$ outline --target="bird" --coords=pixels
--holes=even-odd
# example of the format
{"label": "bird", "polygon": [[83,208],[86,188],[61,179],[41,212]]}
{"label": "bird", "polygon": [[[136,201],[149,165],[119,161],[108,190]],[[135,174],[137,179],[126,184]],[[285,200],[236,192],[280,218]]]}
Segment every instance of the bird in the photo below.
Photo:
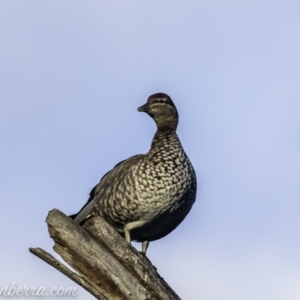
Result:
{"label": "bird", "polygon": [[197,187],[196,173],[182,146],[176,131],[179,119],[178,111],[170,96],[164,93],[157,93],[148,97],[147,102],[138,108],[138,112],[144,112],[150,116],[156,124],[157,129],[153,138],[150,149],[147,153],[133,156],[119,163],[102,177],[99,183],[91,190],[89,199],[78,213],[70,216],[75,222],[81,225],[87,220],[93,217],[101,216],[117,230],[126,240],[129,244],[134,241],[142,242],[142,252],[145,256],[150,242],[163,238],[170,233],[183,221],[190,211],[196,199]]}

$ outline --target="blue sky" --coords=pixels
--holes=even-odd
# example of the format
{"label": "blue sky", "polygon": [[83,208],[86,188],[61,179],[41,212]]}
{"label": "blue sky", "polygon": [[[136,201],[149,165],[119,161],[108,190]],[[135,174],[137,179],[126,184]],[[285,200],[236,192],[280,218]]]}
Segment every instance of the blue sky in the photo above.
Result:
{"label": "blue sky", "polygon": [[[176,103],[180,116],[178,132],[183,145],[197,172],[199,187],[197,200],[190,214],[178,229],[167,237],[150,244],[148,256],[163,277],[183,299],[236,300],[295,300],[300,298],[300,241],[299,237],[300,129],[300,5],[299,1],[119,1],[32,1],[5,0],[0,2],[0,146],[1,252],[0,286],[8,286],[14,282],[19,286],[76,286],[71,281],[29,253],[27,247],[38,246],[52,253],[52,241],[49,237],[44,219],[50,209],[57,208],[67,214],[76,212],[86,202],[89,191],[107,171],[120,161],[132,155],[147,152],[155,129],[153,121],[145,115],[137,112],[137,107],[144,104],[149,95],[158,92],[168,93]],[[79,299],[94,299],[78,287]]]}

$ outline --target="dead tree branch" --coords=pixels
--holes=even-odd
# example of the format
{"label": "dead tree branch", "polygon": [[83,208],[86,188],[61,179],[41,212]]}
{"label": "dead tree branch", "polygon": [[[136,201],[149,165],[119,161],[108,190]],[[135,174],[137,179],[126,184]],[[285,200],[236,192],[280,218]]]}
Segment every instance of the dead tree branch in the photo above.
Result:
{"label": "dead tree branch", "polygon": [[84,288],[98,299],[119,300],[141,300],[146,299],[169,300],[179,300],[179,297],[160,276],[157,272],[155,268],[147,258],[130,245],[101,217],[93,218],[86,223],[83,228],[58,210],[56,209],[50,211],[46,219],[50,236],[54,240],[55,244],[53,248],[78,274],[72,271],[44,250],[39,248],[29,248],[31,252],[55,268],[75,282]]}

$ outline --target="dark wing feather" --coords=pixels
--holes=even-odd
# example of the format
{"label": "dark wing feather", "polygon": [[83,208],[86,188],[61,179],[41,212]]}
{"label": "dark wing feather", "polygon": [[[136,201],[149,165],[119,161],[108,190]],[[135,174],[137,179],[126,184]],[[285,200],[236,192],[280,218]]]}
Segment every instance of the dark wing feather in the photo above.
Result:
{"label": "dark wing feather", "polygon": [[144,157],[144,153],[139,155],[136,155],[129,158],[118,163],[112,170],[108,172],[103,176],[98,184],[91,190],[89,198],[85,205],[81,209],[78,213],[68,216],[76,222],[80,224],[89,218],[91,212],[94,207],[95,203],[95,196],[102,191],[121,176],[125,174]]}

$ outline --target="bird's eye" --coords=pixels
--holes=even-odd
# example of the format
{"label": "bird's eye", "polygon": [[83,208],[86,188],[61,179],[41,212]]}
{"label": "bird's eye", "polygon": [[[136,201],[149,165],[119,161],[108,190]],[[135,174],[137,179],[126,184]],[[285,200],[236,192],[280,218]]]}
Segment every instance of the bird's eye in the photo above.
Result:
{"label": "bird's eye", "polygon": [[164,102],[165,101],[161,99],[160,98],[159,103],[163,104]]}

